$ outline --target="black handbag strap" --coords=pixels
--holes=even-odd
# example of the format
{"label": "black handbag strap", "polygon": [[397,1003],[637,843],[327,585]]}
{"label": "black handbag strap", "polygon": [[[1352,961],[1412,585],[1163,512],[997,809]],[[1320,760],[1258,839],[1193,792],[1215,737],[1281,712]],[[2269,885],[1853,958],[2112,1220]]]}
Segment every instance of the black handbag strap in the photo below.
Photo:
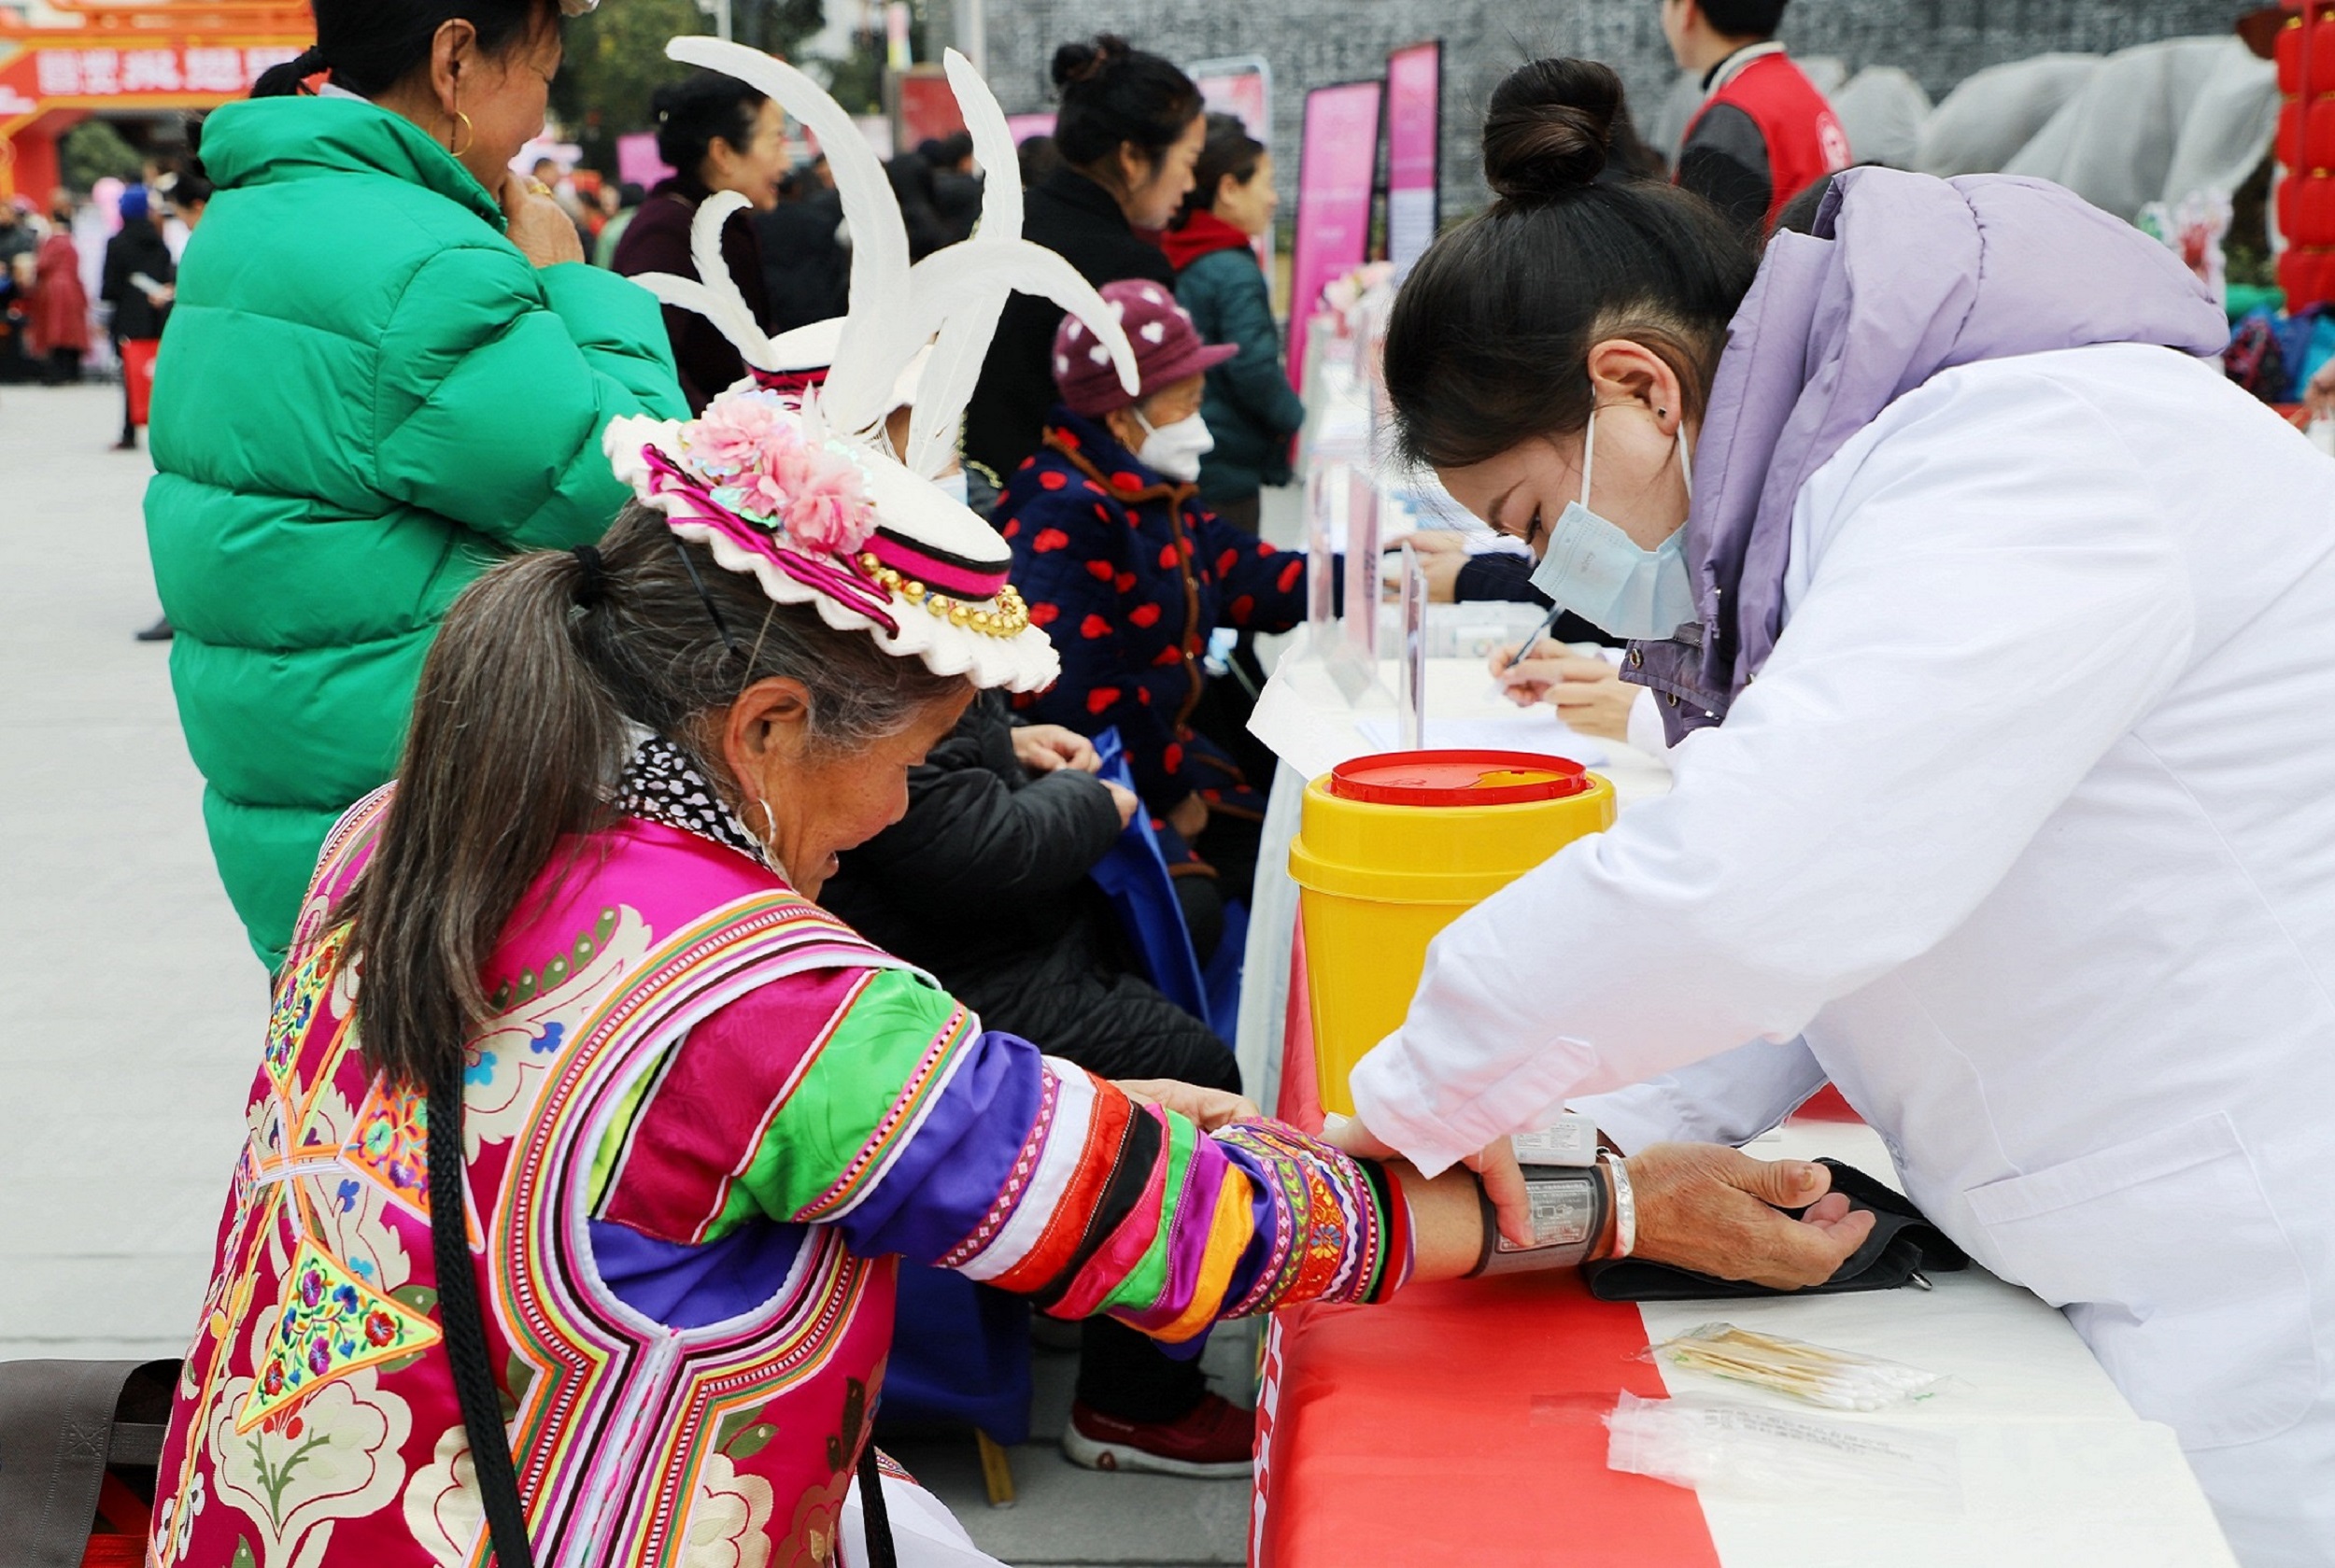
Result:
{"label": "black handbag strap", "polygon": [[485,1328],[466,1232],[460,1052],[457,1053],[428,1087],[428,1158],[433,1259],[439,1293],[437,1306],[497,1568],[533,1568],[534,1561],[502,1415],[502,1401],[488,1359]]}
{"label": "black handbag strap", "polygon": [[868,1568],[898,1568],[896,1547],[888,1519],[888,1505],[884,1496],[875,1444],[871,1434],[862,1448],[857,1468]]}
{"label": "black handbag strap", "polygon": [[[491,1369],[464,1222],[461,1066],[459,1056],[429,1087],[428,1155],[433,1258],[437,1278],[438,1309],[497,1568],[533,1568],[534,1560],[502,1412],[501,1397]],[[897,1568],[898,1561],[872,1436],[862,1447],[857,1467],[869,1568]]]}

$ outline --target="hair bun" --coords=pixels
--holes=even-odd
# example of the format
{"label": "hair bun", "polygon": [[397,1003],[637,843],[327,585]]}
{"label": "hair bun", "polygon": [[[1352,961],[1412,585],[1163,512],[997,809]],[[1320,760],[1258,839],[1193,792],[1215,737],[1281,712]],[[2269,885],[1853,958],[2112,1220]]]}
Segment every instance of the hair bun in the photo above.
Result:
{"label": "hair bun", "polygon": [[1576,59],[1542,59],[1513,71],[1493,92],[1482,133],[1483,166],[1488,184],[1500,197],[1511,201],[1543,200],[1592,185],[1605,167],[1623,92],[1620,78],[1605,64]]}
{"label": "hair bun", "polygon": [[1131,47],[1125,38],[1116,35],[1097,35],[1090,41],[1077,41],[1062,44],[1055,51],[1051,67],[1051,79],[1057,89],[1093,78],[1112,63],[1125,58],[1131,52]]}

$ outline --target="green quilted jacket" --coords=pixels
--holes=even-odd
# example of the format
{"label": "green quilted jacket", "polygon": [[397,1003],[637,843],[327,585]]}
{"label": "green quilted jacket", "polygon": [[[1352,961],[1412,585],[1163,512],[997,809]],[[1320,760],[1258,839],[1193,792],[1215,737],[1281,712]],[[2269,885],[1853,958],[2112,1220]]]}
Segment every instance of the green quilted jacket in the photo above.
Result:
{"label": "green quilted jacket", "polygon": [[223,106],[205,123],[201,152],[219,190],[185,255],[156,373],[146,522],[157,585],[177,635],[170,668],[189,751],[205,779],[205,819],[223,883],[255,948],[272,968],[281,960],[323,837],[343,810],[396,772],[418,671],[437,623],[460,590],[493,562],[522,549],[567,547],[597,539],[630,494],[607,468],[600,435],[612,416],[686,417],[657,302],[631,283],[579,263],[535,269],[505,238],[498,205],[462,166],[408,120],[359,100],[284,96]]}

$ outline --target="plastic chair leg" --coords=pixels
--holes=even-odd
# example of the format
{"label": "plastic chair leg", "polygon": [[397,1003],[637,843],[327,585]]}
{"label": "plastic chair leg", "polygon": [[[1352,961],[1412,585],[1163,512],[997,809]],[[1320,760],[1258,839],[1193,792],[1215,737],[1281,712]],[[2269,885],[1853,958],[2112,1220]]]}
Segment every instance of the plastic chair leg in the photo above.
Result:
{"label": "plastic chair leg", "polygon": [[987,1500],[992,1508],[1002,1508],[1015,1505],[1017,1496],[1008,1451],[985,1433],[976,1429],[975,1434]]}

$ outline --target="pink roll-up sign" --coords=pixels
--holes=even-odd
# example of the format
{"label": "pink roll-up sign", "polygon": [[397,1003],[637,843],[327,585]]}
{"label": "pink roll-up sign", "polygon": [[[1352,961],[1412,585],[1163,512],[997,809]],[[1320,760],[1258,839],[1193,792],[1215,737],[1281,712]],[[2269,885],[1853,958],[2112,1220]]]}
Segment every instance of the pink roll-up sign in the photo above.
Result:
{"label": "pink roll-up sign", "polygon": [[[1271,72],[1269,64],[1263,56],[1245,56],[1195,63],[1185,68],[1188,76],[1199,90],[1208,111],[1227,114],[1238,120],[1248,134],[1270,150],[1273,145],[1271,119]],[[1269,286],[1274,275],[1274,233],[1270,228],[1255,241],[1254,248]]]}
{"label": "pink roll-up sign", "polygon": [[1294,385],[1302,389],[1310,321],[1325,287],[1366,261],[1378,153],[1382,82],[1370,80],[1317,88],[1308,93],[1305,106],[1292,264],[1289,370]]}
{"label": "pink roll-up sign", "polygon": [[658,156],[655,133],[644,133],[624,134],[616,138],[619,180],[623,183],[638,184],[645,191],[676,172]]}
{"label": "pink roll-up sign", "polygon": [[1406,275],[1433,240],[1439,221],[1439,158],[1441,127],[1440,42],[1430,41],[1397,49],[1389,56],[1387,73],[1388,202],[1387,220],[1388,258],[1398,279]]}
{"label": "pink roll-up sign", "polygon": [[1006,116],[1009,134],[1017,147],[1034,137],[1053,135],[1057,118],[1051,110],[1011,115]]}

